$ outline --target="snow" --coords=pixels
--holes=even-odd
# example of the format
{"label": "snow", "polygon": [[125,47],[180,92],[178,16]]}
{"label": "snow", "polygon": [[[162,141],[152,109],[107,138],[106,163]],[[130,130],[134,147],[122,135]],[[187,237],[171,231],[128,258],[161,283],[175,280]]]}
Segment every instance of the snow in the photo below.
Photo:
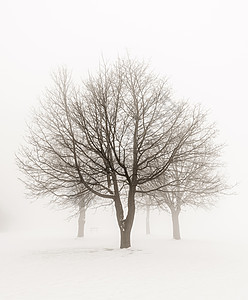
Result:
{"label": "snow", "polygon": [[7,300],[32,300],[81,299],[93,300],[152,299],[185,300],[204,299],[219,300],[248,299],[247,279],[248,273],[248,260],[247,256],[248,244],[244,243],[235,243],[222,241],[192,240],[185,239],[180,241],[171,240],[161,235],[154,235],[149,237],[142,235],[133,236],[133,247],[129,249],[119,249],[116,239],[112,236],[96,233],[82,239],[67,237],[39,237],[1,233],[0,238],[1,249],[0,262],[0,299]]}

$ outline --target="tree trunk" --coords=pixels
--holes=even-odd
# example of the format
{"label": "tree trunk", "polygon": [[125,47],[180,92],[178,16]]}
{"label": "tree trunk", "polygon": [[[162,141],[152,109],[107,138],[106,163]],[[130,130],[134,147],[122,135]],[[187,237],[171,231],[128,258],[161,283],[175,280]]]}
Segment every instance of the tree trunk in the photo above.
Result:
{"label": "tree trunk", "polygon": [[129,211],[127,218],[121,222],[120,226],[119,224],[120,230],[120,248],[127,248],[131,247],[131,232],[134,219],[135,210],[134,208],[130,210]]}
{"label": "tree trunk", "polygon": [[150,235],[150,207],[147,203],[146,206],[146,235]]}
{"label": "tree trunk", "polygon": [[177,240],[180,240],[181,239],[180,232],[179,219],[179,215],[180,211],[171,211],[172,216],[173,230],[173,238]]}
{"label": "tree trunk", "polygon": [[121,238],[120,247],[121,249],[126,248],[132,247],[131,246],[131,230],[124,230],[120,229]]}
{"label": "tree trunk", "polygon": [[124,220],[124,213],[122,204],[119,193],[118,185],[115,174],[113,172],[112,176],[113,180],[114,188],[116,195],[114,199],[115,206],[116,212],[116,216],[118,224],[120,231],[120,248],[127,248],[131,247],[131,232],[133,224],[135,213],[135,201],[134,203],[135,189],[136,188],[134,185],[130,187],[128,195],[128,209],[127,216]]}
{"label": "tree trunk", "polygon": [[81,209],[80,207],[80,211],[78,221],[78,235],[76,236],[80,237],[84,237],[85,221],[85,219],[86,209],[82,207]]}
{"label": "tree trunk", "polygon": [[120,235],[121,239],[120,244],[120,248],[127,248],[131,247],[131,232],[134,220],[135,212],[135,207],[134,198],[135,192],[134,194],[134,189],[131,189],[129,192],[128,205],[128,211],[127,216],[125,220],[119,220]]}

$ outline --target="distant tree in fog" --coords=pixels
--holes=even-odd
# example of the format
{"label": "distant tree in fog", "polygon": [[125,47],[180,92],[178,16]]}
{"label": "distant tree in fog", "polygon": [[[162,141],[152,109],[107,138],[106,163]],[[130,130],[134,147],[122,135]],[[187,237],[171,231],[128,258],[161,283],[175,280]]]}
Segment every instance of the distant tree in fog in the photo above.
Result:
{"label": "distant tree in fog", "polygon": [[41,108],[33,109],[33,118],[32,122],[28,124],[28,134],[26,137],[26,145],[22,146],[16,156],[17,163],[20,170],[25,176],[24,182],[28,191],[27,195],[33,198],[48,197],[51,204],[55,204],[60,207],[74,209],[79,216],[78,221],[78,236],[83,236],[84,232],[85,214],[88,207],[92,204],[92,200],[95,195],[90,193],[83,184],[77,180],[77,173],[74,168],[72,154],[70,129],[65,109],[57,99],[60,99],[64,105],[66,105],[64,96],[71,85],[71,78],[68,72],[64,71],[60,75],[54,74],[53,80],[55,84],[55,88],[46,91],[45,96],[47,103],[41,102]]}
{"label": "distant tree in fog", "polygon": [[86,189],[82,189],[84,190],[78,190],[77,193],[66,195],[56,197],[56,200],[54,202],[60,206],[62,205],[65,208],[71,208],[77,211],[75,215],[78,216],[78,226],[77,237],[84,237],[85,233],[86,213],[88,209],[89,208],[94,206],[95,202],[95,195],[90,192]]}
{"label": "distant tree in fog", "polygon": [[154,202],[153,196],[150,194],[141,194],[141,197],[137,197],[137,209],[141,211],[145,211],[145,229],[146,235],[150,235],[151,234],[150,219],[151,210],[159,208],[158,207],[156,203],[156,199]]}
{"label": "distant tree in fog", "polygon": [[[172,163],[165,177],[164,174],[160,176],[155,184],[154,197],[153,196],[154,205],[162,209],[170,212],[172,217],[173,235],[173,239],[180,239],[179,215],[183,207],[187,206],[207,208],[213,205],[218,197],[226,192],[230,188],[227,184],[224,176],[220,173],[221,167],[220,156],[223,146],[216,143],[217,130],[215,124],[209,124],[206,122],[207,114],[201,112],[200,107],[196,108],[195,118],[198,124],[192,131],[190,138],[188,139],[188,143],[194,145],[194,151],[190,150],[191,154],[187,157],[183,156]],[[183,152],[190,149],[188,145],[185,145]]]}
{"label": "distant tree in fog", "polygon": [[[80,190],[87,190],[90,194],[114,204],[121,239],[120,248],[127,248],[131,246],[130,237],[134,219],[137,197],[137,193],[144,194],[163,192],[171,179],[172,166],[183,161],[191,162],[201,146],[203,137],[200,133],[199,121],[196,110],[191,108],[188,104],[174,101],[170,96],[170,92],[166,81],[153,74],[145,63],[126,58],[119,59],[112,65],[102,64],[95,76],[91,75],[80,87],[75,87],[69,74],[65,69],[61,69],[53,76],[54,88],[48,90],[39,110],[34,111],[34,120],[29,126],[29,133],[26,144],[17,156],[17,160],[21,171],[26,175],[25,183],[29,191],[36,196],[51,195],[59,196]],[[73,201],[75,197],[67,197]]]}
{"label": "distant tree in fog", "polygon": [[[86,217],[86,213],[88,208],[94,206],[95,200],[95,195],[90,192],[87,190],[82,193],[79,192],[79,194],[75,196],[75,204],[77,205],[78,215],[78,230],[77,237],[84,237],[85,233],[85,227]],[[69,195],[68,202],[70,203],[72,200],[70,196]]]}

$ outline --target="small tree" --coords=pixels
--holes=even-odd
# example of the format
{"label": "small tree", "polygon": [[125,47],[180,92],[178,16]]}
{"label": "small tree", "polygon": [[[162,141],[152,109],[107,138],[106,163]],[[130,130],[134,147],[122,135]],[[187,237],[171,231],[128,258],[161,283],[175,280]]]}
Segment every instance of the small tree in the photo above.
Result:
{"label": "small tree", "polygon": [[150,227],[150,206],[151,208],[150,202],[147,198],[146,200],[146,234],[149,235],[150,235],[151,232]]}
{"label": "small tree", "polygon": [[141,210],[145,211],[145,229],[146,235],[150,235],[151,233],[150,221],[150,217],[151,209],[155,209],[159,207],[157,206],[156,202],[153,200],[153,196],[150,194],[146,195],[142,194],[137,200],[137,207],[140,211]]}
{"label": "small tree", "polygon": [[[77,237],[84,237],[84,231],[86,219],[86,212],[89,207],[93,205],[93,201],[95,197],[95,195],[91,193],[81,185],[69,185],[67,186],[62,184],[62,179],[56,178],[58,179],[52,178],[52,186],[51,183],[51,175],[54,173],[49,173],[47,168],[46,173],[47,171],[46,177],[41,176],[39,177],[35,177],[34,176],[35,180],[31,179],[32,174],[36,173],[39,170],[35,169],[30,160],[30,164],[24,163],[20,158],[20,156],[17,156],[17,161],[19,168],[23,173],[28,174],[27,179],[28,179],[25,183],[29,191],[28,196],[32,198],[37,197],[46,196],[50,198],[50,204],[55,205],[55,207],[61,207],[64,209],[71,209],[76,210],[76,215],[78,215],[78,228]],[[18,154],[23,156],[27,154],[27,149],[23,148]],[[46,166],[50,168],[49,169],[54,171],[53,166]],[[74,212],[72,216],[75,216]],[[39,171],[42,172],[41,168]],[[57,184],[54,183],[57,181]]]}
{"label": "small tree", "polygon": [[86,213],[88,206],[91,200],[91,199],[83,197],[81,201],[80,200],[78,204],[79,208],[79,212],[78,225],[78,237],[84,237],[85,231]]}
{"label": "small tree", "polygon": [[55,85],[54,89],[47,89],[45,96],[47,102],[40,101],[41,108],[33,111],[33,120],[28,125],[28,133],[26,137],[26,145],[23,145],[16,156],[17,164],[20,170],[25,176],[24,183],[28,191],[27,195],[32,198],[48,197],[50,200],[50,204],[54,204],[59,207],[76,209],[79,214],[78,225],[78,236],[82,237],[84,234],[85,214],[88,207],[92,205],[92,201],[95,195],[90,193],[77,179],[77,173],[72,163],[72,154],[70,130],[64,107],[62,107],[60,102],[55,100],[59,99],[62,101],[67,100],[65,95],[70,89],[70,97],[72,96],[73,90],[69,88],[72,86],[71,77],[69,73],[64,70],[59,70],[59,76],[53,73],[53,78]]}
{"label": "small tree", "polygon": [[[206,208],[212,206],[215,202],[216,198],[224,193],[229,188],[226,183],[224,176],[219,173],[220,168],[222,164],[219,159],[223,145],[218,145],[215,141],[217,134],[215,124],[207,124],[206,119],[207,114],[201,112],[200,107],[196,107],[198,112],[195,115],[198,125],[195,131],[194,129],[188,142],[197,146],[191,153],[192,155],[186,158],[179,159],[170,165],[169,175],[165,178],[163,174],[158,180],[157,186],[165,185],[157,190],[155,194],[156,201],[156,205],[165,210],[171,212],[173,229],[173,239],[181,239],[179,221],[179,217],[182,207],[187,206],[199,207]],[[187,151],[188,145],[185,144],[185,149],[182,151]]]}
{"label": "small tree", "polygon": [[90,207],[94,206],[95,195],[91,193],[87,190],[82,190],[84,191],[78,191],[78,193],[73,195],[69,195],[65,197],[65,199],[62,204],[66,207],[72,207],[76,209],[76,215],[78,215],[78,226],[77,237],[84,237],[85,233],[86,213],[89,207]]}

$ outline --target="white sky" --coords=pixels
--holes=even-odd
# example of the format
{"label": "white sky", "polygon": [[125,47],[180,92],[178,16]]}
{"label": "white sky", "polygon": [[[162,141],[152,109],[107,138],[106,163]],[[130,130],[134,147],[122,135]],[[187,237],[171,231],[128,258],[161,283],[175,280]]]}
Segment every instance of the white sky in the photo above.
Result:
{"label": "white sky", "polygon": [[[229,198],[222,216],[227,222],[238,223],[237,228],[248,226],[240,220],[239,215],[245,216],[248,203],[245,198],[248,181],[247,160],[248,149],[247,132],[247,104],[248,34],[247,1],[212,0],[208,1],[193,0],[149,1],[113,1],[51,0],[47,1],[21,0],[0,1],[0,94],[1,100],[0,123],[0,141],[1,145],[0,166],[0,183],[1,189],[0,206],[21,210],[26,205],[22,186],[16,179],[18,175],[14,161],[14,153],[21,142],[31,107],[37,104],[37,100],[46,86],[50,84],[50,72],[60,65],[66,65],[77,74],[85,75],[88,70],[95,69],[102,55],[107,59],[114,59],[128,51],[132,56],[150,61],[152,67],[163,76],[168,76],[177,96],[203,103],[205,107],[211,109],[220,129],[221,137],[228,145],[225,157],[232,182],[239,181],[238,196]],[[238,208],[237,213],[233,207],[237,204]]]}

